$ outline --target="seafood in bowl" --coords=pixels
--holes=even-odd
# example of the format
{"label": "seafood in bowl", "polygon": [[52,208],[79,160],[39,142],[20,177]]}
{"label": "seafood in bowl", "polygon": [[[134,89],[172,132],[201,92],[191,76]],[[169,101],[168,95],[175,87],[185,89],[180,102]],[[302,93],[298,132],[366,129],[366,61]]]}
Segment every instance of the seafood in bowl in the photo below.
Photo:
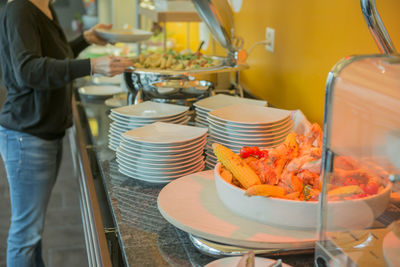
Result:
{"label": "seafood in bowl", "polygon": [[[297,228],[315,228],[317,224],[318,199],[321,191],[320,170],[322,147],[322,132],[318,125],[313,125],[308,133],[301,135],[290,133],[283,144],[271,149],[248,148],[242,149],[240,155],[235,154],[227,148],[219,144],[213,144],[214,152],[220,162],[215,167],[215,180],[218,194],[223,203],[234,212],[245,217],[264,223]],[[328,187],[328,208],[331,215],[329,225],[333,228],[362,228],[370,226],[376,217],[384,211],[389,201],[390,195],[390,184],[385,184],[384,179],[363,164],[349,157],[339,156],[334,165],[334,177]]]}

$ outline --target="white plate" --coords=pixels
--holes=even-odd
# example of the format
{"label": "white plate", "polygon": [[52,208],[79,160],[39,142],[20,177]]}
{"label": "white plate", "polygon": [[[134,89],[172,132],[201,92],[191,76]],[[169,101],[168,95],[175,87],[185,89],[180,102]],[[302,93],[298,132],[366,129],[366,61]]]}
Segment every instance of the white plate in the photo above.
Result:
{"label": "white plate", "polygon": [[165,153],[155,153],[151,151],[144,151],[135,149],[131,147],[124,142],[123,141],[119,143],[119,146],[125,149],[125,151],[128,151],[128,153],[137,154],[150,158],[151,156],[159,158],[163,157],[172,158],[179,158],[184,157],[189,155],[196,156],[203,153],[204,147],[204,145],[199,146],[194,149],[190,149],[180,153],[169,152]]}
{"label": "white plate", "polygon": [[208,125],[208,120],[204,119],[206,120],[204,120],[196,116],[194,119],[195,122],[198,122],[203,124]]}
{"label": "white plate", "polygon": [[135,179],[148,182],[150,183],[154,183],[161,184],[167,183],[175,179],[171,178],[172,179],[164,178],[166,179],[148,177],[142,177],[136,176],[132,174],[126,169],[121,166],[120,165],[118,169],[119,171],[119,172],[125,175],[134,179]]}
{"label": "white plate", "polygon": [[183,125],[160,122],[156,122],[124,133],[123,134],[124,138],[129,138],[135,141],[143,143],[164,145],[167,144],[181,144],[189,142],[207,134],[207,129],[198,127]]}
{"label": "white plate", "polygon": [[124,132],[134,129],[141,127],[142,126],[134,127],[122,127],[117,125],[113,123],[110,123],[110,127],[109,129],[115,133],[118,134],[118,133],[121,134]]}
{"label": "white plate", "polygon": [[107,85],[87,85],[89,86],[84,86],[79,88],[78,91],[80,94],[88,96],[107,97],[117,94],[122,92],[122,90],[119,86]]}
{"label": "white plate", "polygon": [[[233,267],[237,266],[242,257],[240,256],[234,256],[232,257],[227,257],[215,260],[204,266],[205,267]],[[259,257],[255,257],[255,267],[267,267],[271,265],[277,261],[273,259],[271,259]],[[289,267],[291,266],[284,263],[282,263],[282,267]]]}
{"label": "white plate", "polygon": [[117,157],[119,157],[129,163],[147,167],[152,168],[158,168],[162,169],[169,168],[179,168],[193,162],[204,160],[204,156],[201,154],[197,156],[189,157],[188,159],[184,160],[179,160],[164,162],[150,161],[146,161],[133,157],[126,153],[121,151],[120,148],[117,148]]}
{"label": "white plate", "polygon": [[127,105],[127,100],[125,99],[121,99],[113,97],[106,99],[104,103],[108,106],[113,108],[125,106]]}
{"label": "white plate", "polygon": [[201,123],[195,122],[194,126],[204,128],[208,128],[208,125],[203,124]]}
{"label": "white plate", "polygon": [[255,126],[235,124],[236,125],[226,123],[223,121],[210,117],[208,117],[207,120],[209,125],[215,125],[224,130],[245,133],[261,133],[274,132],[280,130],[284,128],[293,127],[293,121],[289,118],[279,123],[273,125],[265,126]]}
{"label": "white plate", "polygon": [[209,141],[212,141],[218,143],[225,144],[241,148],[241,147],[246,146],[251,146],[266,147],[275,146],[280,144],[284,142],[286,136],[284,136],[280,139],[276,139],[271,141],[251,141],[253,142],[247,141],[237,141],[227,138],[220,137],[213,134],[212,135],[210,134],[208,138]]}
{"label": "white plate", "polygon": [[112,112],[109,116],[110,119],[114,120],[114,122],[116,122],[126,124],[131,124],[135,125],[136,124],[140,125],[144,125],[152,123],[158,121],[173,123],[180,123],[189,119],[189,117],[184,114],[182,115],[166,119],[142,120],[132,118],[130,119],[123,118],[115,116]]}
{"label": "white plate", "polygon": [[208,116],[208,112],[202,112],[198,110],[197,109],[195,113],[196,117],[197,118],[198,118],[202,119],[206,121]]}
{"label": "white plate", "polygon": [[251,99],[247,98],[242,98],[235,96],[231,96],[222,94],[218,94],[213,96],[202,99],[194,103],[195,107],[201,109],[199,110],[209,111],[232,105],[235,104],[239,104],[239,103],[252,105],[263,106],[265,107],[267,105],[267,101]]}
{"label": "white plate", "polygon": [[[118,123],[117,121],[113,121],[115,122],[110,123],[110,127],[109,129],[112,133],[122,135],[122,133],[138,128],[139,128],[152,123],[144,124],[128,124]],[[190,119],[191,118],[186,118],[186,119],[180,122],[172,122],[175,124],[183,125],[187,125],[187,124]]]}
{"label": "white plate", "polygon": [[110,77],[99,75],[93,75],[92,78],[92,82],[95,84],[109,84],[120,85],[121,83],[122,78],[122,74],[121,74]]}
{"label": "white plate", "polygon": [[277,124],[286,120],[290,117],[291,112],[287,110],[265,107],[255,106],[244,104],[237,104],[214,110],[208,113],[208,116],[215,119],[224,121],[228,124],[243,126],[262,126],[266,127]]}
{"label": "white plate", "polygon": [[275,226],[271,226],[246,219],[231,212],[220,200],[217,194],[212,170],[209,170],[189,175],[171,182],[162,189],[158,196],[158,209],[166,220],[181,230],[202,238],[221,243],[238,246],[252,248],[269,249],[273,248],[278,249],[314,248],[314,243],[316,240],[316,235],[315,231],[294,230],[280,228]]}
{"label": "white plate", "polygon": [[128,146],[132,146],[138,149],[142,149],[155,152],[158,151],[163,150],[174,151],[192,148],[196,147],[205,142],[206,142],[206,137],[204,136],[197,139],[194,139],[193,142],[189,142],[181,145],[161,146],[154,146],[150,144],[141,143],[133,141],[133,140],[122,137],[122,139],[125,143]]}
{"label": "white plate", "polygon": [[[118,120],[114,120],[114,124],[116,124],[121,127],[129,127],[134,126],[139,127],[153,123],[159,121],[170,123],[179,124],[186,124],[189,120],[190,118],[186,116],[182,116],[175,119],[166,121],[162,120],[157,120],[151,121],[145,122],[147,121],[138,121],[136,122],[132,120],[133,121],[128,121],[117,119]],[[112,119],[114,118],[112,116],[108,116]]]}
{"label": "white plate", "polygon": [[121,115],[116,113],[111,110],[111,112],[109,116],[110,118],[116,121],[121,121],[129,123],[149,123],[158,121],[162,121],[167,122],[172,121],[181,120],[188,117],[187,112],[181,113],[180,114],[164,118],[145,118],[129,117]]}
{"label": "white plate", "polygon": [[139,141],[134,140],[126,136],[122,135],[121,134],[121,138],[125,141],[128,141],[128,144],[133,144],[139,147],[145,146],[146,147],[152,147],[155,149],[165,149],[176,148],[180,147],[183,148],[189,146],[187,145],[192,145],[200,143],[207,139],[207,134],[205,134],[198,137],[182,143],[169,143],[163,144],[147,143]]}
{"label": "white plate", "polygon": [[193,173],[198,172],[204,169],[204,163],[200,164],[196,168],[190,169],[185,172],[179,174],[169,175],[161,174],[163,175],[151,174],[144,174],[136,172],[131,170],[129,166],[127,166],[122,163],[117,163],[119,164],[119,168],[125,171],[125,174],[130,175],[130,177],[135,178],[146,180],[158,180],[175,179]]}
{"label": "white plate", "polygon": [[113,29],[95,29],[95,32],[101,37],[105,39],[110,42],[137,42],[146,40],[150,38],[153,34],[152,32],[136,29],[131,29],[127,30],[123,29],[111,28]]}
{"label": "white plate", "polygon": [[[156,147],[153,149],[149,149],[145,147],[139,147],[132,144],[130,144],[124,140],[123,142],[123,146],[130,151],[132,151],[136,153],[148,154],[149,155],[153,154],[164,155],[171,155],[172,158],[176,155],[182,155],[186,154],[190,152],[194,154],[199,152],[199,150],[204,149],[205,143],[206,145],[206,140],[204,139],[203,141],[196,143],[195,142],[192,146],[179,149],[173,149],[175,150],[160,148],[161,147]],[[111,138],[113,137],[108,137]]]}
{"label": "white plate", "polygon": [[124,154],[124,157],[134,158],[135,160],[145,162],[148,164],[166,164],[175,163],[192,160],[192,159],[197,157],[200,155],[197,155],[189,154],[178,157],[162,156],[158,155],[154,155],[150,156],[142,154],[138,154],[128,150],[122,146],[118,146],[118,151],[116,152]]}
{"label": "white plate", "polygon": [[247,132],[243,131],[239,132],[232,130],[228,130],[224,127],[220,127],[210,122],[209,126],[210,130],[215,131],[221,134],[238,138],[258,138],[262,137],[267,138],[275,136],[284,134],[288,134],[293,128],[293,123],[286,125],[282,128],[278,128],[272,131],[261,131],[253,132],[249,131]]}
{"label": "white plate", "polygon": [[192,171],[193,170],[197,170],[200,166],[204,165],[204,161],[202,160],[198,160],[197,162],[193,162],[187,166],[182,168],[177,169],[173,168],[161,169],[153,168],[141,167],[124,160],[123,158],[117,158],[117,163],[121,164],[127,168],[133,173],[137,174],[138,175],[157,175],[158,177],[165,176],[185,175],[187,173]]}
{"label": "white plate", "polygon": [[131,118],[154,119],[164,119],[177,116],[187,111],[188,111],[189,107],[171,104],[153,102],[151,101],[146,101],[141,103],[113,109],[111,111],[115,113],[124,117]]}
{"label": "white plate", "polygon": [[285,139],[287,135],[288,135],[290,131],[286,131],[280,134],[269,136],[263,135],[265,136],[241,136],[233,135],[226,133],[222,133],[218,131],[216,131],[212,128],[210,126],[209,131],[209,135],[212,136],[235,142],[241,142],[239,143],[247,142],[251,143],[258,142],[273,142],[278,140]]}

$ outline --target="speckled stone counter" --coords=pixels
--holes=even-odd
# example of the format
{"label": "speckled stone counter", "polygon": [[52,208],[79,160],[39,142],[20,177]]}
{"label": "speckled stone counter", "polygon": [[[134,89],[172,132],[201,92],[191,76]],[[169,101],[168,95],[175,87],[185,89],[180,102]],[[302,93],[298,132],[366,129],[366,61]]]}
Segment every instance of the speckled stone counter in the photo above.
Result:
{"label": "speckled stone counter", "polygon": [[[216,259],[199,252],[188,238],[188,234],[174,227],[162,217],[157,208],[157,196],[164,185],[156,185],[135,180],[124,175],[118,171],[118,165],[115,158],[115,152],[108,148],[108,128],[111,121],[108,117],[110,108],[104,104],[104,100],[81,99],[77,96],[79,103],[83,106],[87,119],[85,123],[90,126],[94,156],[91,163],[98,165],[103,182],[116,229],[124,261],[129,266],[203,266]],[[293,266],[313,266],[313,254],[282,256],[284,262]]]}

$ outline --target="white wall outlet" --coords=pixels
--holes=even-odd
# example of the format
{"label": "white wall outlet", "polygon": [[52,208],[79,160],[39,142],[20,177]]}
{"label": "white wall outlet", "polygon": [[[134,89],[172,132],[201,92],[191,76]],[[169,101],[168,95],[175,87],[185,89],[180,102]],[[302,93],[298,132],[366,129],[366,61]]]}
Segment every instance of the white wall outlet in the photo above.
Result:
{"label": "white wall outlet", "polygon": [[267,27],[266,30],[266,49],[271,52],[274,52],[274,45],[275,33],[275,29],[274,29]]}

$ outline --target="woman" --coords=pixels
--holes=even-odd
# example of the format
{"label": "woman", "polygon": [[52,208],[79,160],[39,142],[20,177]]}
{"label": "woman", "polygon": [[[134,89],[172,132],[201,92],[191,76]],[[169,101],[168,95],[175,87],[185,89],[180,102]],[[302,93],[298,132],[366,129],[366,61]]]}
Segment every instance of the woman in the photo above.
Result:
{"label": "woman", "polygon": [[108,56],[95,59],[72,59],[90,44],[107,44],[95,34],[94,28],[110,28],[111,25],[97,25],[72,42],[68,43],[49,0],[15,0],[7,2],[0,15],[0,64],[2,71],[2,79],[7,89],[7,95],[0,114],[0,150],[6,169],[10,192],[11,206],[11,222],[7,244],[7,267],[44,266],[41,254],[41,243],[46,209],[60,164],[62,152],[62,140],[66,129],[72,125],[71,100],[72,88],[71,83],[74,79],[96,73],[111,76],[123,72],[125,68],[132,65],[130,61],[121,57]]}

